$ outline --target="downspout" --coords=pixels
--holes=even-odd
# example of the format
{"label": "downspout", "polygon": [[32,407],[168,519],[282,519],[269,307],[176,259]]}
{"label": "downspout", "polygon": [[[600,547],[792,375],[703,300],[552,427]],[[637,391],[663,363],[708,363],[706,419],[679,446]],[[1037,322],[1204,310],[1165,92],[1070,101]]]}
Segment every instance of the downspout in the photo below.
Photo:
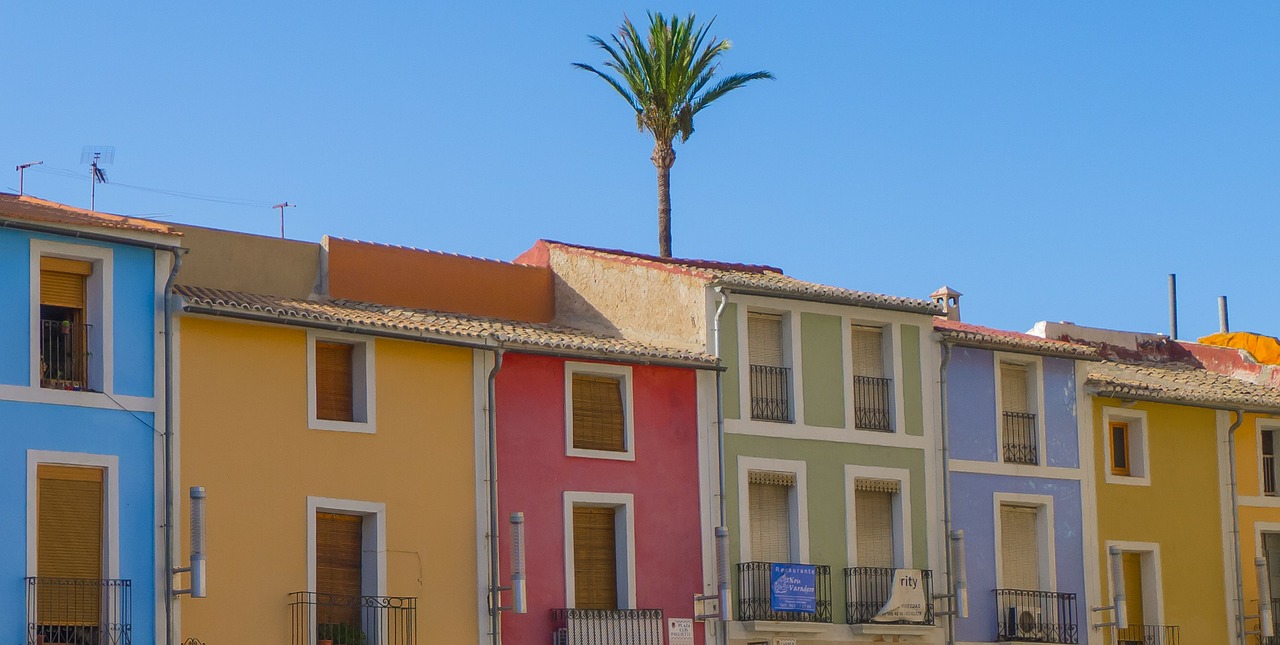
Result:
{"label": "downspout", "polygon": [[165,415],[164,449],[165,503],[164,517],[165,583],[165,610],[166,622],[165,643],[176,643],[174,609],[174,551],[172,542],[174,513],[173,504],[174,493],[172,448],[174,419],[172,386],[173,378],[173,353],[172,326],[173,312],[170,295],[187,249],[173,248],[169,249],[173,257],[173,264],[162,294],[164,313],[164,381]]}
{"label": "downspout", "polygon": [[943,353],[939,368],[940,382],[940,406],[941,422],[940,426],[942,462],[942,479],[945,561],[948,584],[948,593],[952,595],[951,604],[952,613],[947,619],[946,641],[947,645],[955,645],[955,622],[959,617],[957,609],[955,582],[953,576],[952,550],[950,541],[952,528],[951,517],[951,501],[949,489],[950,472],[949,467],[948,400],[947,366],[950,360],[952,345],[945,341],[941,344]]}
{"label": "downspout", "polygon": [[1240,645],[1245,645],[1246,639],[1241,557],[1240,552],[1240,538],[1238,492],[1236,469],[1234,434],[1243,422],[1243,409],[1232,410],[1237,417],[1228,430],[1228,447],[1230,487],[1231,497],[1234,566],[1235,576],[1237,616],[1237,640]]}
{"label": "downspout", "polygon": [[[719,600],[721,620],[718,639],[722,645],[727,645],[727,619],[729,615],[728,604],[729,599],[727,549],[719,542],[728,540],[725,489],[726,485],[724,451],[724,418],[722,384],[722,370],[716,370],[715,376],[717,419],[717,442],[719,522],[715,544],[717,556],[717,593]],[[718,285],[714,289],[718,296],[719,302],[713,320],[713,337],[714,353],[718,363],[721,357],[720,338],[720,320],[728,302],[728,291]]]}
{"label": "downspout", "polygon": [[491,619],[491,642],[495,645],[501,645],[500,627],[501,623],[500,601],[500,584],[498,532],[499,520],[498,514],[496,434],[495,384],[497,374],[502,365],[504,350],[499,348],[493,350],[494,364],[487,377],[487,404],[489,500],[489,527],[490,573],[489,608]]}

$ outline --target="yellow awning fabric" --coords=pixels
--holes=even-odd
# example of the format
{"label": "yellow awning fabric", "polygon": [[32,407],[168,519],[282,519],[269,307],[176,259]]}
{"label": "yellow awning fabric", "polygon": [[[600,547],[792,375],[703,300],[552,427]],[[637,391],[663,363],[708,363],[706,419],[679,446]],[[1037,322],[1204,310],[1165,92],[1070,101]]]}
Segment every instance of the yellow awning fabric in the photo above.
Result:
{"label": "yellow awning fabric", "polygon": [[1199,338],[1197,342],[1207,345],[1236,348],[1245,350],[1251,354],[1256,361],[1265,364],[1280,365],[1280,339],[1273,337],[1244,332],[1231,332],[1214,334]]}

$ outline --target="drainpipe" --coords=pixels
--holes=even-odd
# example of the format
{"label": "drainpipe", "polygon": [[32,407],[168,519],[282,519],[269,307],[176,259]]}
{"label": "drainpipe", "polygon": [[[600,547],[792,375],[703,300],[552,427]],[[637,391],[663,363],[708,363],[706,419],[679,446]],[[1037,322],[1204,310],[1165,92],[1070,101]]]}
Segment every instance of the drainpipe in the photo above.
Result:
{"label": "drainpipe", "polygon": [[949,466],[948,407],[947,367],[951,356],[952,347],[950,343],[943,341],[942,346],[943,353],[939,368],[940,380],[940,407],[941,421],[940,432],[941,436],[944,533],[946,537],[945,562],[948,584],[948,593],[953,595],[950,603],[952,612],[947,621],[946,645],[955,645],[955,621],[959,618],[953,569],[951,538],[952,525],[951,520],[951,500],[949,490],[950,471]]}
{"label": "drainpipe", "polygon": [[1245,645],[1246,641],[1241,556],[1240,558],[1240,538],[1238,492],[1236,470],[1234,434],[1243,422],[1243,409],[1231,411],[1237,416],[1228,430],[1228,450],[1232,516],[1233,548],[1237,613],[1237,642],[1241,645]]}
{"label": "drainpipe", "polygon": [[[724,448],[725,440],[722,383],[722,370],[717,370],[715,374],[717,418],[717,452],[718,470],[719,524],[715,533],[717,560],[717,589],[720,620],[718,639],[721,645],[727,645],[727,623],[730,617],[730,597],[728,579],[728,560],[727,546],[728,538],[725,487],[725,471]],[[723,312],[727,305],[729,291],[717,285],[714,289],[718,296],[719,301],[713,321],[713,336],[714,352],[718,362],[721,356],[720,339],[720,322]]]}
{"label": "drainpipe", "polygon": [[174,422],[172,385],[173,379],[173,354],[172,325],[173,313],[170,295],[187,249],[171,248],[173,263],[163,291],[164,323],[164,386],[165,408],[164,457],[164,494],[165,498],[164,515],[165,609],[166,622],[165,643],[176,643],[174,608],[175,602],[174,575],[173,522],[174,518],[173,503],[174,492],[173,471],[173,430]]}
{"label": "drainpipe", "polygon": [[502,367],[504,349],[493,349],[494,364],[487,377],[487,400],[489,507],[490,582],[489,599],[491,622],[491,642],[495,645],[501,645],[500,581],[498,533],[499,521],[497,503],[497,475],[495,385],[497,373]]}

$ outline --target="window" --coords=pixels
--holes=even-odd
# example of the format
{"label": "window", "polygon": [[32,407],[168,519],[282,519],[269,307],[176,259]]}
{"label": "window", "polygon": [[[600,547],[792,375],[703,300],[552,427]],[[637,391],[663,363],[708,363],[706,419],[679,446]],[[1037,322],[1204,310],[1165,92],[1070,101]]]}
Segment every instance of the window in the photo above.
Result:
{"label": "window", "polygon": [[791,379],[790,370],[785,364],[783,316],[776,314],[749,312],[747,316],[749,379],[751,398],[751,418],[761,420],[791,422]]}
{"label": "window", "polygon": [[893,388],[892,380],[887,377],[885,366],[885,335],[882,327],[852,325],[851,337],[853,380],[854,426],[860,430],[892,431]]}
{"label": "window", "polygon": [[86,625],[102,624],[104,594],[112,601],[113,585],[102,582],[105,577],[103,562],[104,542],[104,472],[102,468],[41,464],[37,467],[36,582],[36,621],[42,634],[53,639],[67,636]]}
{"label": "window", "polygon": [[1022,590],[1041,590],[1038,509],[1034,506],[1000,505],[1001,539],[1002,588]]}
{"label": "window", "polygon": [[315,429],[374,433],[374,389],[373,340],[347,334],[322,334],[308,332],[308,367],[310,428]]}
{"label": "window", "polygon": [[605,364],[568,362],[565,367],[566,455],[573,456],[625,460],[634,460],[632,371],[630,367]]}
{"label": "window", "polygon": [[40,385],[44,388],[66,390],[90,390],[90,329],[88,281],[93,274],[93,263],[85,260],[48,256],[41,256],[40,261],[39,300]]}
{"label": "window", "polygon": [[900,482],[894,480],[860,479],[855,480],[856,556],[856,567],[893,568],[899,563],[897,551],[898,539],[895,530],[894,510],[896,497],[900,494]]}
{"label": "window", "polygon": [[787,563],[792,561],[791,499],[796,482],[795,474],[789,473],[753,471],[748,474],[748,490],[751,550],[750,561]]}
{"label": "window", "polygon": [[1112,474],[1124,476],[1129,476],[1131,472],[1130,462],[1129,423],[1120,421],[1113,421],[1110,425],[1110,465]]}
{"label": "window", "polygon": [[1160,584],[1159,544],[1138,542],[1108,542],[1107,547],[1108,553],[1112,547],[1118,547],[1122,580],[1108,579],[1108,592],[1122,591],[1126,598],[1127,622],[1116,630],[1116,642],[1120,645],[1147,645],[1154,642],[1163,643],[1170,636],[1162,635],[1163,611]]}
{"label": "window", "polygon": [[592,507],[574,506],[573,511],[573,563],[575,575],[575,608],[613,610],[618,608],[617,579],[617,545],[615,509],[611,507]]}
{"label": "window", "polygon": [[1277,476],[1275,453],[1277,429],[1263,429],[1260,433],[1260,450],[1261,484],[1262,494],[1266,496],[1277,496]]}
{"label": "window", "polygon": [[364,517],[345,513],[316,512],[316,557],[315,570],[317,594],[327,598],[317,603],[316,618],[319,633],[323,633],[343,627],[361,627],[360,603],[342,601],[362,596],[364,579],[363,554]]}
{"label": "window", "polygon": [[1000,396],[1002,416],[1002,453],[1004,462],[1035,465],[1039,463],[1039,437],[1033,398],[1030,394],[1037,390],[1032,385],[1033,371],[1025,364],[1001,361],[999,365]]}

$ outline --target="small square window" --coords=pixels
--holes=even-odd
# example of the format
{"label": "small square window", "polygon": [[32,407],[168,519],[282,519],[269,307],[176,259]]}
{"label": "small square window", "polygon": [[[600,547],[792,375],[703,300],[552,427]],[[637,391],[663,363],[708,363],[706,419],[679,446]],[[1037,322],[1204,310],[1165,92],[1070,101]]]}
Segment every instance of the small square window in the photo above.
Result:
{"label": "small square window", "polygon": [[308,349],[308,367],[310,427],[314,429],[362,432],[373,432],[373,350],[372,341],[354,336],[320,336],[310,334]]}
{"label": "small square window", "polygon": [[573,456],[628,460],[634,460],[631,367],[591,363],[566,363],[565,393],[566,455]]}
{"label": "small square window", "polygon": [[1111,471],[1113,475],[1131,476],[1130,442],[1129,437],[1129,424],[1125,422],[1113,421],[1110,425],[1110,447]]}
{"label": "small square window", "polygon": [[101,361],[96,358],[102,354],[101,327],[102,298],[101,293],[102,278],[94,260],[41,255],[39,261],[38,300],[39,386],[48,389],[82,391],[100,391],[104,389]]}
{"label": "small square window", "polygon": [[1103,441],[1106,468],[1104,472],[1107,483],[1131,485],[1150,485],[1148,439],[1146,413],[1142,410],[1127,408],[1104,408],[1102,432],[1106,433],[1099,438]]}

